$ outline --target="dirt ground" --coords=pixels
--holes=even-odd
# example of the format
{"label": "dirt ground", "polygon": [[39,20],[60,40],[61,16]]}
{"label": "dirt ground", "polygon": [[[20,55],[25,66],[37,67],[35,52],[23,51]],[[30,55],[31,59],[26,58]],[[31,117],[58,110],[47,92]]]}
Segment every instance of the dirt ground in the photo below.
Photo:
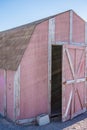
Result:
{"label": "dirt ground", "polygon": [[6,120],[2,117],[0,115],[0,130],[87,130],[87,112],[83,114],[82,114],[79,116],[69,121],[62,123],[61,120],[60,122],[58,118],[52,119],[51,123],[47,125],[42,126],[34,125],[29,126],[29,125],[24,126],[20,126],[16,125],[13,123]]}

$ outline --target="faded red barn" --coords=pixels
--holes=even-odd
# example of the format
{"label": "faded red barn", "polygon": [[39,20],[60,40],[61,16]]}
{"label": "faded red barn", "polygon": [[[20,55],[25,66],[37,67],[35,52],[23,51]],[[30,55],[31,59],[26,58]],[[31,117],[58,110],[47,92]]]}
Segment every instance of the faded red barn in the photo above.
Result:
{"label": "faded red barn", "polygon": [[86,111],[86,58],[87,54],[86,53],[86,49],[85,45],[87,41],[86,36],[87,32],[86,31],[86,25],[84,20],[77,15],[74,11],[70,10],[41,20],[28,24],[9,30],[0,33],[0,113],[4,116],[6,116],[12,120],[21,122],[24,118],[27,121],[32,121],[38,115],[43,113],[47,113],[51,115],[56,115],[54,114],[61,115],[63,121],[72,118],[77,115]]}

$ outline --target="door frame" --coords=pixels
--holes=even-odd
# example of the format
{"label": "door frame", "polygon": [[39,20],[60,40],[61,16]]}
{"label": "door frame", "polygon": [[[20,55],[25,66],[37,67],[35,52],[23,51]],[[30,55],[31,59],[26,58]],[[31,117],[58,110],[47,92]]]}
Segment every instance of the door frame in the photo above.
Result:
{"label": "door frame", "polygon": [[59,43],[61,42],[56,43],[58,44],[48,44],[48,112],[51,117],[51,84],[52,78],[51,80],[52,68],[52,46],[62,46],[64,45]]}

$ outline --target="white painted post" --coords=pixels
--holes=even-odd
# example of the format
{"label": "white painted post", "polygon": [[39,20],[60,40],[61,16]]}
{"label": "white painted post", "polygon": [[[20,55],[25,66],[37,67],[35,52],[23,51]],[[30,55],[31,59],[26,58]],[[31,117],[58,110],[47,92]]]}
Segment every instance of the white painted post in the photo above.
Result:
{"label": "white painted post", "polygon": [[49,114],[51,114],[51,68],[52,60],[51,62],[52,58],[52,44],[55,44],[55,18],[51,18],[53,19],[49,19],[49,29],[48,34],[49,32],[48,37],[48,93],[49,105],[48,103]]}
{"label": "white painted post", "polygon": [[85,22],[85,43],[86,47],[85,52],[86,50],[85,54],[86,52],[85,57],[85,79],[86,77],[85,86],[85,100],[86,110],[87,108],[87,22]]}
{"label": "white painted post", "polygon": [[16,120],[16,117],[20,115],[20,66],[19,66],[17,71],[15,72],[14,81],[14,120]]}
{"label": "white painted post", "polygon": [[85,43],[87,46],[87,22],[85,22]]}
{"label": "white painted post", "polygon": [[71,9],[70,14],[70,44],[72,44],[72,40],[73,30],[73,11]]}
{"label": "white painted post", "polygon": [[7,112],[7,72],[8,71],[4,70],[4,78],[5,82],[4,87],[4,114],[2,115],[6,116]]}
{"label": "white painted post", "polygon": [[85,49],[85,79],[86,77],[85,86],[85,106],[87,110],[87,46]]}

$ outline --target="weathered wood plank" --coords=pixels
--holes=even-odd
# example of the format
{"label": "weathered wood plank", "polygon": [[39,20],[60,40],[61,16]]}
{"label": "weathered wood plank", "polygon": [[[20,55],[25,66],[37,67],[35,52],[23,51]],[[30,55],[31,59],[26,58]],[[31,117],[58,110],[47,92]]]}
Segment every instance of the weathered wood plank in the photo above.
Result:
{"label": "weathered wood plank", "polygon": [[87,22],[85,22],[85,43],[87,46]]}
{"label": "weathered wood plank", "polygon": [[66,109],[64,116],[64,118],[66,118],[69,110],[72,98],[73,93],[72,90],[71,90],[68,103]]}
{"label": "weathered wood plank", "polygon": [[76,90],[78,97],[80,104],[82,110],[83,108],[83,107],[80,96],[78,89],[76,87]]}
{"label": "weathered wood plank", "polygon": [[31,124],[35,123],[36,119],[37,118],[32,118],[28,119],[16,120],[16,124],[20,124],[18,125],[25,124]]}
{"label": "weathered wood plank", "polygon": [[16,121],[16,119],[20,114],[20,66],[19,66],[17,71],[15,72],[14,79],[14,118]]}
{"label": "weathered wood plank", "polygon": [[5,82],[4,87],[4,116],[6,116],[7,112],[7,72],[8,71],[4,70],[4,78]]}
{"label": "weathered wood plank", "polygon": [[85,49],[85,79],[86,77],[85,86],[85,95],[84,99],[86,110],[87,108],[87,46]]}
{"label": "weathered wood plank", "polygon": [[66,52],[70,66],[73,77],[74,79],[75,77],[74,70],[73,66],[69,52],[67,48],[66,47]]}
{"label": "weathered wood plank", "polygon": [[81,79],[72,80],[68,80],[64,82],[62,83],[64,84],[68,84],[66,85],[72,84],[76,82],[76,83],[85,82],[86,80],[86,78],[79,78]]}
{"label": "weathered wood plank", "polygon": [[72,44],[72,40],[73,28],[73,11],[71,9],[70,14],[70,44]]}
{"label": "weathered wood plank", "polygon": [[83,60],[83,57],[85,52],[84,49],[80,59],[77,71],[78,74],[80,69],[81,68],[81,64]]}

